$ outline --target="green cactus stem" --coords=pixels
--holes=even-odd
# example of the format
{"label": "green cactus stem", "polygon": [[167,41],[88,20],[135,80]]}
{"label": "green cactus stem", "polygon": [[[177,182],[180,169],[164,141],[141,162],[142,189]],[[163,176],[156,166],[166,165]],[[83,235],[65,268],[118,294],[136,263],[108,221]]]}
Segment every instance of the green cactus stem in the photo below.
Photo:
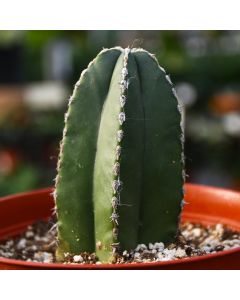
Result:
{"label": "green cactus stem", "polygon": [[57,259],[64,260],[64,253],[78,254],[82,252],[96,252],[102,262],[112,262],[119,251],[134,249],[138,244],[161,241],[167,243],[174,241],[176,237],[183,196],[184,173],[183,134],[181,123],[181,110],[172,83],[153,55],[142,49],[123,49],[119,47],[104,50],[93,60],[82,74],[70,99],[60,151],[55,193],[58,221],[58,240]]}

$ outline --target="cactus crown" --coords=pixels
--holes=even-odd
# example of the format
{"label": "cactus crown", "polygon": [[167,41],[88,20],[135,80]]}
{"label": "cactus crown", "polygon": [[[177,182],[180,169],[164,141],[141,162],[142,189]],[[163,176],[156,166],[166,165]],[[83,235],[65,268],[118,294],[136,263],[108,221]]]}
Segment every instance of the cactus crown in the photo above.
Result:
{"label": "cactus crown", "polygon": [[58,219],[58,237],[59,243],[57,254],[59,260],[63,259],[65,251],[75,255],[84,252],[95,252],[103,262],[112,261],[116,253],[121,250],[129,250],[135,248],[137,244],[161,241],[170,243],[176,236],[183,195],[184,172],[183,139],[183,132],[181,124],[181,111],[174,88],[169,77],[153,55],[142,49],[116,48],[102,50],[82,74],[74,89],[65,119],[65,125],[58,164],[58,174],[56,180],[55,196]]}

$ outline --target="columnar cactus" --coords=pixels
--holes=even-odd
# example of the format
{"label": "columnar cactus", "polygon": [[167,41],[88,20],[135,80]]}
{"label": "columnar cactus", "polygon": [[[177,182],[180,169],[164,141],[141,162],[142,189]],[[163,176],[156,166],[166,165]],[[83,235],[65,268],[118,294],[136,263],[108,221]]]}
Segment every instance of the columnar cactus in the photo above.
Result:
{"label": "columnar cactus", "polygon": [[142,49],[117,48],[103,50],[89,65],[87,69],[83,71],[70,99],[68,111],[65,118],[65,126],[58,165],[58,174],[56,180],[55,196],[58,219],[58,245],[57,256],[60,261],[64,258],[64,253],[78,254],[82,252],[95,252],[102,262],[112,262],[117,251],[134,249],[137,244],[162,241],[166,243],[174,241],[178,228],[179,217],[182,205],[184,176],[183,133],[181,126],[181,112],[175,91],[169,77],[153,55]]}

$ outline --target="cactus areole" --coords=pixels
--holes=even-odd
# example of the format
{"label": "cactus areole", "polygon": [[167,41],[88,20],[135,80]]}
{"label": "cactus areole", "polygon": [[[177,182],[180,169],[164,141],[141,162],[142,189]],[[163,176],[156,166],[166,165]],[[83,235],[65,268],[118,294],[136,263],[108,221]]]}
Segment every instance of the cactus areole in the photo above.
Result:
{"label": "cactus areole", "polygon": [[170,243],[174,241],[177,235],[179,218],[183,201],[184,167],[182,118],[180,106],[174,89],[169,77],[153,55],[142,49],[116,48],[102,50],[82,74],[74,89],[65,118],[65,125],[58,164],[58,174],[56,180],[55,197],[58,220],[58,242],[57,257],[59,261],[64,260],[64,253],[77,254],[84,252],[95,252],[102,262],[113,262],[119,251],[134,249],[137,245],[158,242]]}

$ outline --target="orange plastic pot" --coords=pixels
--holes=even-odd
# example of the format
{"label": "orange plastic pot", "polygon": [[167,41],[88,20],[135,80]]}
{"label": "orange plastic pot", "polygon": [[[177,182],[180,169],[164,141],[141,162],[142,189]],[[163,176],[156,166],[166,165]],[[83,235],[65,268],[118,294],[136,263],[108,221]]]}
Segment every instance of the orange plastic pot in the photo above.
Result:
{"label": "orange plastic pot", "polygon": [[[182,221],[199,222],[205,225],[209,225],[217,223],[222,223],[235,230],[240,230],[240,193],[223,189],[191,184],[186,184],[186,195],[185,199],[187,203],[182,214]],[[125,264],[116,265],[112,264],[88,265],[78,265],[62,264],[58,263],[54,264],[30,262],[4,258],[0,258],[0,269],[240,269],[240,247],[237,248],[203,256],[171,261],[147,263]],[[51,194],[52,190],[51,188],[10,196],[0,199],[0,239],[4,239],[7,237],[16,235],[24,231],[29,224],[41,219],[47,219],[52,213],[54,202]]]}

